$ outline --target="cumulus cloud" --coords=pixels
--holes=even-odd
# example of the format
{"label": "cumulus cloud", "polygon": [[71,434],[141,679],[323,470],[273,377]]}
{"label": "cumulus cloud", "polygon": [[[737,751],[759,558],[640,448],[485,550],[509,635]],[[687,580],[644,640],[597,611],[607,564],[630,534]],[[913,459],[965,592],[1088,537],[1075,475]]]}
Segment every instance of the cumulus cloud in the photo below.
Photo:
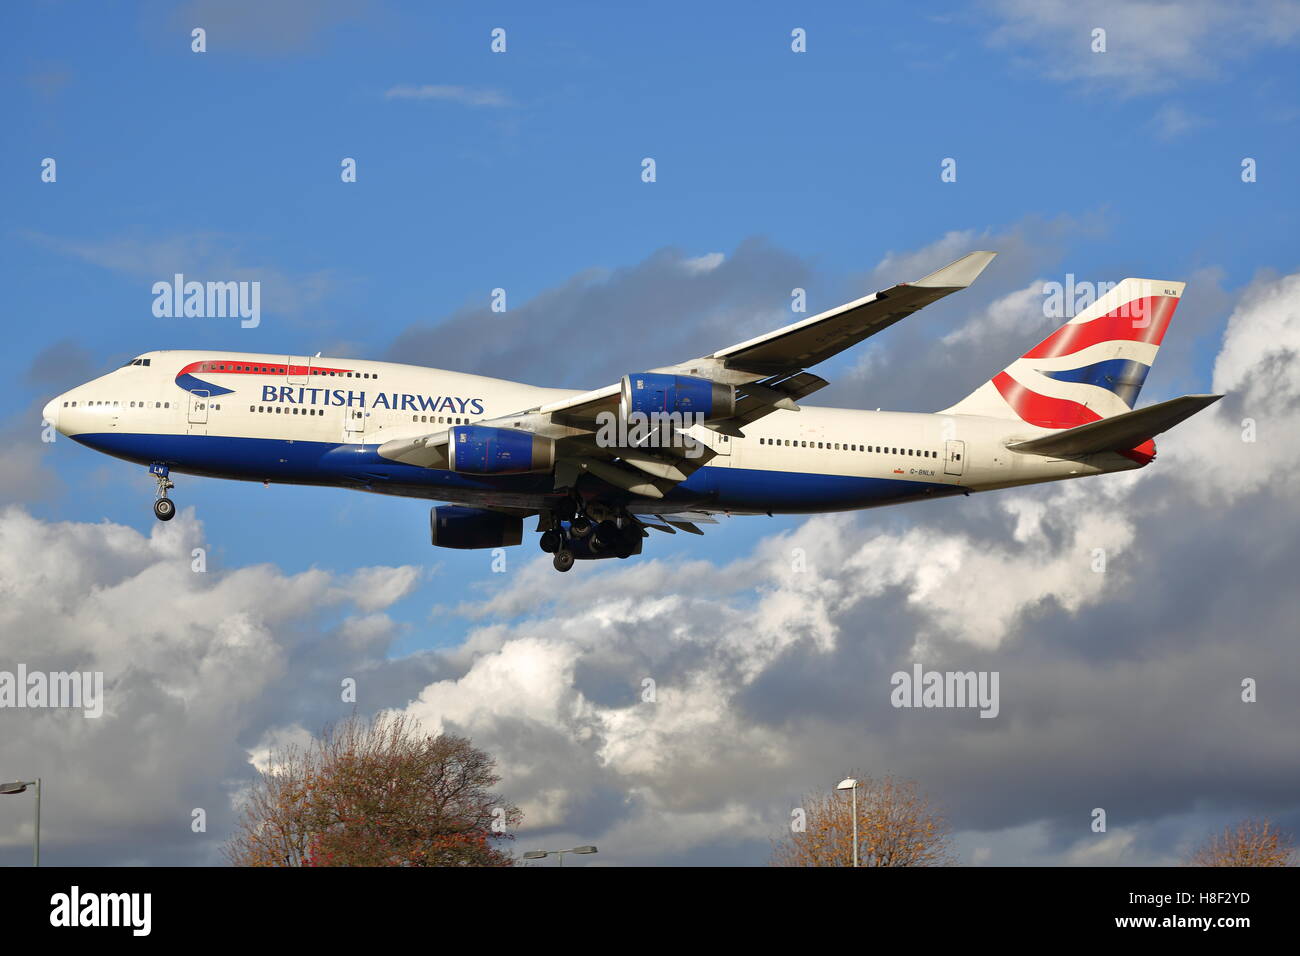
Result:
{"label": "cumulus cloud", "polygon": [[1001,335],[1012,332],[1018,335],[1034,334],[1035,330],[1045,331],[1062,322],[1063,318],[1049,319],[1044,308],[1046,280],[1036,279],[1027,286],[1000,297],[975,314],[973,318],[940,339],[943,346],[951,347],[974,343],[987,338],[991,332]]}
{"label": "cumulus cloud", "polygon": [[[0,514],[0,622],[11,658],[41,668],[103,669],[110,701],[99,723],[48,711],[5,716],[19,730],[0,741],[5,766],[43,766],[62,827],[51,852],[82,861],[208,861],[230,825],[230,805],[270,749],[347,712],[337,693],[342,676],[359,678],[362,710],[404,709],[430,728],[466,733],[500,760],[503,792],[527,812],[519,842],[597,842],[604,862],[759,862],[806,790],[831,784],[851,766],[916,778],[947,810],[970,862],[1166,863],[1231,814],[1267,813],[1290,827],[1300,821],[1300,762],[1292,745],[1299,688],[1292,641],[1300,600],[1287,575],[1300,557],[1300,540],[1279,531],[1300,516],[1293,462],[1300,369],[1299,275],[1262,275],[1239,296],[1223,329],[1213,383],[1230,396],[1160,440],[1158,461],[1143,471],[845,516],[820,516],[763,538],[730,562],[655,558],[586,564],[557,577],[544,556],[511,562],[511,573],[451,610],[469,630],[460,647],[390,661],[395,625],[385,609],[414,593],[422,574],[413,568],[287,574],[270,565],[192,573],[189,556],[205,535],[189,513],[145,536],[118,525],[43,522],[17,508]],[[740,259],[746,276],[794,259],[761,247],[737,250],[706,273],[691,273],[684,254],[667,251],[631,271],[585,276],[561,292],[562,321],[582,329],[642,287],[664,280],[666,301],[695,299],[722,326],[741,309],[743,278],[725,275]],[[889,676],[918,662],[928,669],[999,671],[1000,716],[985,721],[973,711],[893,709]],[[1048,274],[1030,258],[984,301],[980,320],[1015,335],[1031,277]],[[16,821],[0,832],[0,854],[20,855],[31,833]],[[929,333],[965,349],[974,328],[950,323]],[[187,834],[192,807],[208,807],[210,837]],[[475,353],[465,326],[462,350],[509,362],[496,340]],[[1100,805],[1110,817],[1109,834],[1090,833],[1091,812]],[[1241,703],[1241,680],[1259,680],[1260,703]],[[763,288],[784,304],[791,282],[785,274]],[[677,334],[678,356],[697,352],[689,331]],[[1243,418],[1256,418],[1258,441],[1243,442]],[[612,345],[595,361],[620,362]]]}
{"label": "cumulus cloud", "polygon": [[[389,359],[528,381],[532,384],[584,388],[616,379],[625,373],[686,361],[798,319],[790,310],[792,288],[809,286],[812,270],[806,262],[758,238],[743,241],[729,256],[714,252],[694,258],[675,248],[661,249],[633,267],[586,270],[522,303],[510,302],[507,312],[493,312],[489,304],[464,308],[439,321],[420,322],[401,333],[386,353]],[[540,354],[570,355],[577,346],[582,360],[551,362],[551,381],[537,381]],[[653,329],[655,334],[628,334]]]}
{"label": "cumulus cloud", "polygon": [[[1290,485],[1248,483],[1233,509],[1206,513],[1196,505],[1205,484],[1233,486],[1229,469],[1208,475],[1203,463],[1227,458],[1177,430],[1162,440],[1159,461],[1144,471],[926,505],[899,517],[819,517],[763,541],[736,562],[594,566],[557,580],[542,559],[525,566],[496,594],[458,609],[478,626],[448,661],[454,673],[425,689],[408,712],[431,724],[467,733],[498,755],[515,795],[531,811],[525,833],[546,832],[600,841],[606,862],[740,858],[756,863],[804,789],[833,780],[852,765],[916,776],[941,799],[979,862],[1101,865],[1175,862],[1181,849],[1233,812],[1267,812],[1294,821],[1300,764],[1288,742],[1300,680],[1289,666],[1291,620],[1300,603],[1279,570],[1300,556],[1300,543],[1269,529],[1300,511],[1300,500]],[[1260,280],[1245,293],[1226,330],[1215,385],[1252,381],[1285,400],[1300,377],[1291,336],[1300,276]],[[915,662],[939,669],[994,669],[1002,674],[1002,714],[990,722],[965,713],[892,710],[887,701],[890,674]],[[1268,674],[1270,705],[1242,704],[1240,681]],[[1232,413],[1210,409],[1201,428],[1241,442]],[[1111,815],[1109,833],[1092,834],[1090,813],[1099,805]],[[1300,426],[1290,410],[1270,428]],[[1278,381],[1258,375],[1280,361]],[[1257,622],[1247,635],[1235,623]]]}
{"label": "cumulus cloud", "polygon": [[[42,837],[51,862],[123,863],[144,857],[153,862],[216,862],[216,848],[231,826],[231,799],[251,774],[250,758],[278,728],[297,725],[315,729],[350,712],[339,691],[343,677],[356,678],[361,702],[398,703],[410,698],[435,673],[417,657],[405,660],[400,671],[384,659],[397,627],[381,610],[404,592],[401,583],[354,597],[386,575],[399,582],[413,581],[412,568],[363,569],[346,576],[315,570],[290,575],[268,565],[192,571],[193,549],[206,546],[204,529],[189,509],[145,536],[122,525],[40,521],[18,506],[0,513],[0,632],[5,634],[2,670],[103,672],[105,703],[103,717],[88,719],[78,710],[4,710],[0,762],[14,774],[43,776],[49,829]],[[18,857],[31,840],[30,825],[11,815],[0,829],[0,858]],[[189,816],[196,807],[207,811],[209,831],[192,835]]]}
{"label": "cumulus cloud", "polygon": [[[1135,95],[1159,91],[1191,79],[1216,78],[1227,63],[1259,51],[1293,45],[1300,36],[1300,9],[1287,0],[1251,0],[1231,4],[1218,0],[1190,0],[1175,5],[1152,0],[1118,3],[1101,0],[992,0],[987,6],[996,24],[989,38],[995,47],[1010,50],[1053,79]],[[1105,52],[1093,52],[1093,30],[1105,30]]]}
{"label": "cumulus cloud", "polygon": [[[1047,320],[1044,309],[1043,276],[1064,284],[1067,270],[1058,271],[1066,243],[1103,235],[1107,227],[1103,213],[1089,213],[1080,217],[1062,216],[1051,219],[1029,216],[1002,229],[954,230],[915,250],[889,250],[861,280],[864,290],[879,290],[900,282],[915,280],[970,252],[981,249],[996,251],[999,255],[974,284],[891,327],[886,334],[870,339],[850,360],[853,364],[844,375],[829,375],[832,385],[817,396],[818,404],[931,412],[953,404],[1040,340],[1043,333],[1064,320]],[[1123,276],[1098,276],[1094,280],[1116,281]]]}

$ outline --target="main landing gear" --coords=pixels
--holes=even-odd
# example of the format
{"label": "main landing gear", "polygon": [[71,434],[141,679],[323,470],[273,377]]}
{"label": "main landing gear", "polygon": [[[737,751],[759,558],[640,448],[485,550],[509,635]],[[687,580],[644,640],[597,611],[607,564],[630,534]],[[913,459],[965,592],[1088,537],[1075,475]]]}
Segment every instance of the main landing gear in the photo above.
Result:
{"label": "main landing gear", "polygon": [[156,519],[166,521],[173,519],[176,510],[174,502],[167,495],[167,491],[174,487],[174,483],[169,480],[169,467],[164,464],[155,463],[150,465],[149,472],[156,479],[157,487],[156,498],[153,508]]}
{"label": "main landing gear", "polygon": [[553,565],[557,571],[568,572],[578,558],[591,559],[614,557],[626,558],[640,551],[641,528],[630,516],[594,503],[586,505],[577,497],[561,499],[551,512],[549,522],[544,517],[542,526],[548,528],[542,533],[539,543],[542,550],[553,555]]}

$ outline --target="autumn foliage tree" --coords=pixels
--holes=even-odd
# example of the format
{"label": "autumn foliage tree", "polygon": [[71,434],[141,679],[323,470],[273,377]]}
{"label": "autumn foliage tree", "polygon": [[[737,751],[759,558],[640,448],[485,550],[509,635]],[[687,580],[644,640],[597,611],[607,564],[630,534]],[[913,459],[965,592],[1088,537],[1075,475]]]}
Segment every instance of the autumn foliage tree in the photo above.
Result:
{"label": "autumn foliage tree", "polygon": [[462,736],[424,734],[414,722],[399,714],[382,714],[370,720],[353,717],[325,731],[304,747],[292,746],[278,749],[252,787],[234,834],[224,850],[232,863],[244,866],[510,866],[514,859],[500,848],[523,817],[521,811],[490,791],[499,782],[494,759]]}
{"label": "autumn foliage tree", "polygon": [[[889,776],[879,779],[856,775],[858,780],[857,799],[859,866],[940,866],[954,864],[949,828],[941,814],[911,781],[901,781]],[[817,791],[806,795],[793,816],[789,832],[773,843],[770,866],[851,866],[853,857],[853,794],[848,791]]]}
{"label": "autumn foliage tree", "polygon": [[1273,867],[1294,866],[1296,862],[1296,848],[1293,838],[1266,819],[1247,819],[1224,829],[1222,833],[1213,835],[1193,851],[1185,863],[1191,866],[1218,867]]}

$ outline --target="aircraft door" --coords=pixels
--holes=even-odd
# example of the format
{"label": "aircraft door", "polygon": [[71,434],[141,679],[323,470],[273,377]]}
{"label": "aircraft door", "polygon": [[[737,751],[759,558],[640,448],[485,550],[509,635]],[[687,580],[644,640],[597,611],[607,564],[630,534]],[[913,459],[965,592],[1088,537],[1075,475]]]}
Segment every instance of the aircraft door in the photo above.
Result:
{"label": "aircraft door", "polygon": [[963,475],[965,451],[965,442],[960,440],[947,440],[945,444],[945,474],[958,476]]}
{"label": "aircraft door", "polygon": [[350,405],[345,407],[345,423],[344,438],[345,442],[359,443],[363,442],[368,412],[362,407],[355,407]]}
{"label": "aircraft door", "polygon": [[189,424],[208,424],[208,407],[210,395],[207,390],[198,389],[189,392],[188,420]]}
{"label": "aircraft door", "polygon": [[[719,433],[702,425],[695,425],[685,430],[685,434],[699,441],[715,452],[717,456],[725,458],[732,454],[733,440],[728,436]],[[725,464],[719,461],[715,464]]]}
{"label": "aircraft door", "polygon": [[287,383],[291,385],[308,385],[311,369],[312,357],[305,357],[289,356],[287,368]]}

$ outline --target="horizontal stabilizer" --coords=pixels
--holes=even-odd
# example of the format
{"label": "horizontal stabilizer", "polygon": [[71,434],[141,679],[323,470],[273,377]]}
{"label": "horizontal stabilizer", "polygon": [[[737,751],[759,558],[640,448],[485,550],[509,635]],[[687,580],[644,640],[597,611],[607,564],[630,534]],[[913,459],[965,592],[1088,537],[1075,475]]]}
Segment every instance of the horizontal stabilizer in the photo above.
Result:
{"label": "horizontal stabilizer", "polygon": [[1140,409],[1102,419],[1039,438],[1010,444],[1007,448],[1016,452],[1057,457],[1076,457],[1103,452],[1129,450],[1178,424],[1220,399],[1223,395],[1187,395]]}

